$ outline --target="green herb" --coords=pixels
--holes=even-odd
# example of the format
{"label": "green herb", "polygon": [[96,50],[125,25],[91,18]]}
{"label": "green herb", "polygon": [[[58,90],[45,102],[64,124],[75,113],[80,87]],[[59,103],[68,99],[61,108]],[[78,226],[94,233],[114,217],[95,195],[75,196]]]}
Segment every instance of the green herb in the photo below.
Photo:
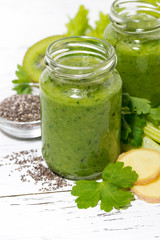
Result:
{"label": "green herb", "polygon": [[66,24],[67,30],[68,28],[67,35],[69,36],[73,36],[86,35],[87,30],[90,29],[90,26],[88,22],[89,21],[88,18],[88,13],[89,11],[82,5],[81,5],[77,13],[73,19],[69,19],[71,20]]}
{"label": "green herb", "polygon": [[136,181],[138,177],[137,173],[134,170],[133,172],[131,167],[124,167],[124,162],[117,162],[115,163],[109,163],[103,171],[102,176],[102,182],[98,182],[94,180],[91,181],[87,180],[80,180],[76,182],[76,186],[73,186],[71,193],[74,196],[79,196],[76,200],[78,208],[82,208],[86,209],[90,207],[95,207],[101,200],[100,209],[109,212],[114,208],[119,209],[129,205],[130,201],[134,199],[133,194],[127,189],[130,189]]}
{"label": "green herb", "polygon": [[159,126],[160,124],[160,106],[156,108],[151,108],[150,111],[149,116],[148,114],[147,120],[154,124],[155,126]]}
{"label": "green herb", "polygon": [[148,114],[150,112],[151,104],[150,106],[150,101],[146,99],[142,98],[132,97],[130,97],[131,101],[131,105],[132,109],[131,107],[132,112],[136,112],[139,115],[144,114]]}
{"label": "green herb", "polygon": [[89,10],[85,9],[85,8],[82,4],[79,9],[74,18],[70,19],[70,20],[66,25],[68,32],[67,30],[67,35],[70,36],[80,36],[85,35],[100,38],[104,39],[103,38],[103,34],[106,27],[106,26],[110,23],[109,18],[107,13],[106,15],[102,12],[99,13],[99,21],[98,19],[95,23],[95,28],[93,28],[89,25],[89,21],[88,16]]}
{"label": "green herb", "polygon": [[129,112],[131,113],[135,113],[139,115],[143,114],[147,114],[150,113],[151,104],[149,100],[142,98],[133,97],[128,94],[129,93],[124,93],[123,95],[122,102],[122,106],[123,108],[121,109],[125,111],[128,107]]}
{"label": "green herb", "polygon": [[27,94],[31,93],[31,89],[30,84],[29,86],[30,81],[24,71],[22,66],[18,65],[17,66],[18,71],[17,69],[16,74],[16,75],[18,79],[12,81],[13,84],[14,82],[15,86],[13,89],[13,90],[17,91],[17,94]]}
{"label": "green herb", "polygon": [[[130,144],[133,147],[139,147],[142,145],[143,139],[145,135],[149,137],[157,142],[160,142],[160,129],[155,126],[153,126],[156,125],[158,126],[160,122],[160,107],[155,108],[151,107],[151,104],[149,100],[143,98],[131,97],[129,94],[125,93],[124,95],[123,93],[122,104],[122,122],[121,137],[121,141],[126,144]],[[152,123],[155,125],[150,124]]]}
{"label": "green herb", "polygon": [[131,145],[131,146],[136,147],[141,146],[142,144],[144,132],[144,129],[142,129],[146,126],[146,122],[144,118],[140,117],[139,116],[135,114],[136,115],[132,114],[134,115],[128,115],[126,118],[128,122],[131,127],[131,133],[130,133],[128,138]]}
{"label": "green herb", "polygon": [[93,27],[87,35],[90,36],[99,38],[103,39],[103,34],[105,29],[110,22],[108,14],[105,15],[103,12],[100,12],[99,16],[99,20],[95,23],[96,25],[95,30]]}

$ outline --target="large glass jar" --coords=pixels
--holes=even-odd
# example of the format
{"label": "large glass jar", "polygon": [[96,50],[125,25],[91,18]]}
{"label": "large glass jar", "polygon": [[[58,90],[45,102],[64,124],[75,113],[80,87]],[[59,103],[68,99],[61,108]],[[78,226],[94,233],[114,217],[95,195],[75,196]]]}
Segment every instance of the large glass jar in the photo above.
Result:
{"label": "large glass jar", "polygon": [[111,22],[106,29],[104,33],[104,38],[114,46],[118,58],[117,69],[122,77],[123,85],[123,92],[128,92],[131,96],[141,97],[149,99],[152,103],[154,105],[160,102],[160,5],[158,5],[158,1],[148,0],[126,0],[118,0],[113,3],[111,7],[110,18]]}
{"label": "large glass jar", "polygon": [[120,132],[121,110],[121,79],[118,73],[115,69],[116,61],[116,55],[113,47],[105,41],[94,38],[86,37],[72,37],[62,39],[55,42],[49,46],[46,52],[45,61],[47,67],[42,74],[40,78],[40,94],[41,104],[42,126],[42,154],[48,165],[53,171],[64,177],[71,179],[90,179],[99,176],[109,161],[113,162],[116,160],[120,150]]}

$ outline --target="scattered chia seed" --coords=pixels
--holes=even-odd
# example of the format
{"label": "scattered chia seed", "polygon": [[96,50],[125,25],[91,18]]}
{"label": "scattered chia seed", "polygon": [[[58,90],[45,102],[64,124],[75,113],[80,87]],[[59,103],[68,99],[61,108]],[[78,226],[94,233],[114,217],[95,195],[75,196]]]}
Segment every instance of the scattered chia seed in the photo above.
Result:
{"label": "scattered chia seed", "polygon": [[33,95],[30,94],[26,95],[12,95],[12,96],[5,99],[0,103],[0,117],[4,118],[11,121],[22,122],[31,122],[40,120],[40,99],[38,95]]}
{"label": "scattered chia seed", "polygon": [[7,156],[3,157],[3,164],[0,164],[0,168],[1,167],[5,165],[10,165],[11,162],[14,167],[14,171],[10,171],[9,176],[8,174],[9,177],[13,175],[16,170],[20,173],[20,180],[23,182],[33,182],[34,180],[34,184],[37,184],[41,186],[39,190],[41,192],[48,192],[56,190],[67,186],[71,186],[71,185],[68,181],[63,178],[62,178],[53,172],[47,167],[45,166],[45,162],[42,157],[42,156],[37,155],[37,150],[31,150],[27,151],[23,151],[17,152]]}

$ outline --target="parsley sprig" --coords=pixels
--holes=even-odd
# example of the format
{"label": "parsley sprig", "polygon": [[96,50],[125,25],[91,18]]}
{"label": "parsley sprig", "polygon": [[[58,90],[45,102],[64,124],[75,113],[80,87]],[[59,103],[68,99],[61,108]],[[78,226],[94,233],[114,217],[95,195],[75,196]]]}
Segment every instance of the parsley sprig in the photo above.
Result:
{"label": "parsley sprig", "polygon": [[[140,147],[142,144],[143,138],[145,134],[145,132],[147,132],[147,136],[152,138],[154,141],[154,134],[156,134],[158,130],[159,131],[159,137],[160,136],[160,132],[157,127],[160,125],[160,107],[154,108],[151,106],[151,102],[148,100],[143,98],[131,97],[129,94],[125,93],[123,94],[122,103],[122,122],[121,137],[121,141],[126,144],[130,144],[133,147]],[[152,136],[150,135],[149,134],[146,128],[148,128],[148,124],[153,124],[152,131]],[[159,138],[159,143],[160,141],[160,137]]]}
{"label": "parsley sprig", "polygon": [[73,186],[71,193],[74,196],[78,196],[76,201],[78,208],[82,209],[82,208],[86,209],[90,207],[95,207],[101,200],[100,207],[103,211],[110,212],[114,208],[119,209],[123,207],[128,206],[134,198],[133,194],[129,190],[133,185],[136,181],[138,177],[137,173],[134,170],[133,172],[131,167],[124,167],[124,162],[118,162],[114,163],[109,163],[103,171],[102,176],[102,182],[98,182],[94,180],[91,181],[87,180],[79,180],[76,182],[76,186]]}
{"label": "parsley sprig", "polygon": [[17,69],[18,69],[16,72],[17,79],[13,80],[12,83],[16,85],[14,86],[13,90],[17,91],[17,94],[27,94],[31,93],[31,88],[29,84],[31,82],[28,78],[28,77],[24,71],[23,67],[21,65],[17,65]]}

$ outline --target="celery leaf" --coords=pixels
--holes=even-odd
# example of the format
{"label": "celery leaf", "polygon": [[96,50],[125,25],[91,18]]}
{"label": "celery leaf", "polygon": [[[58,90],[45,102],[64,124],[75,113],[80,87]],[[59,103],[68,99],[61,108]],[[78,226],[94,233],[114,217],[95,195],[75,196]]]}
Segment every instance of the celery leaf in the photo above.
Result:
{"label": "celery leaf", "polygon": [[86,35],[87,30],[91,27],[90,26],[88,22],[88,10],[82,5],[81,5],[77,13],[73,19],[70,18],[69,22],[66,25],[68,32],[67,30],[67,35],[70,36],[79,36]]}

